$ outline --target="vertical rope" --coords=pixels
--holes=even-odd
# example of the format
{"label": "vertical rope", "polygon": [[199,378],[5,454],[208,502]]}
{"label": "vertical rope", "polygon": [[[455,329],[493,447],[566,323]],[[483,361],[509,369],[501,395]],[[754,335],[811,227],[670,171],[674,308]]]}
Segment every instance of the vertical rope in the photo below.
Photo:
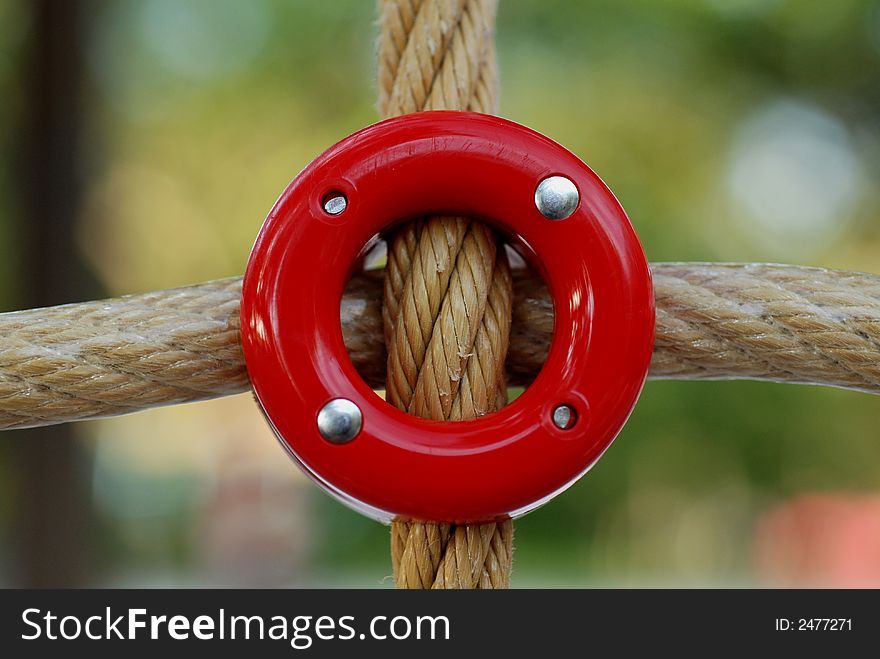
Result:
{"label": "vertical rope", "polygon": [[[436,217],[414,221],[399,229],[390,241],[384,286],[383,326],[388,350],[387,397],[392,404],[417,416],[438,420],[460,420],[488,414],[507,403],[503,368],[509,340],[512,300],[512,286],[509,265],[492,228],[462,217]],[[498,0],[380,0],[379,79],[379,110],[384,117],[431,109],[455,109],[497,113],[497,70],[492,31]],[[508,588],[512,556],[513,526],[509,521],[475,525],[403,521],[392,523],[391,544],[395,584],[401,588]],[[450,474],[450,488],[455,487],[454,475]]]}

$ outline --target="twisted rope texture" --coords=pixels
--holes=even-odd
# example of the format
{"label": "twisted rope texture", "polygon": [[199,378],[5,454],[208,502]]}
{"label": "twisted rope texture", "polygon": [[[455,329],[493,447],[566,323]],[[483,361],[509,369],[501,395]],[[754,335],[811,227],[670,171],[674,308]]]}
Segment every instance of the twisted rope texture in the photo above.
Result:
{"label": "twisted rope texture", "polygon": [[[387,401],[417,416],[438,420],[460,420],[486,414],[507,403],[504,370],[511,320],[511,277],[504,251],[497,249],[498,240],[490,228],[462,217],[436,217],[411,222],[397,231],[390,241],[385,276],[383,322],[387,350]],[[497,2],[493,0],[384,0],[380,5],[379,70],[379,109],[384,117],[431,109],[459,109],[490,113],[497,112],[497,78],[492,31]],[[404,588],[497,588],[509,585],[512,548],[512,525],[511,521],[478,525],[451,525],[417,521],[397,521],[392,524],[392,559],[396,586]]]}
{"label": "twisted rope texture", "polygon": [[[92,302],[0,314],[0,429],[22,428],[123,414],[165,405],[209,399],[248,391],[249,383],[240,346],[239,317],[241,278],[231,278],[187,287]],[[880,279],[878,275],[786,265],[686,263],[652,264],[657,311],[655,346],[649,377],[653,379],[708,380],[746,379],[829,386],[880,394]],[[525,385],[536,375],[545,360],[553,332],[553,305],[541,280],[533,274],[516,271],[513,277],[513,323],[506,367],[509,385]],[[342,300],[341,317],[346,346],[354,364],[370,386],[380,389],[384,385],[386,352],[382,337],[382,279],[369,272],[352,279]]]}
{"label": "twisted rope texture", "polygon": [[197,286],[108,300],[0,314],[0,428],[31,427],[85,418],[123,414],[157,406],[202,400],[245,390],[249,385],[240,346],[239,313],[241,278],[206,283]]}

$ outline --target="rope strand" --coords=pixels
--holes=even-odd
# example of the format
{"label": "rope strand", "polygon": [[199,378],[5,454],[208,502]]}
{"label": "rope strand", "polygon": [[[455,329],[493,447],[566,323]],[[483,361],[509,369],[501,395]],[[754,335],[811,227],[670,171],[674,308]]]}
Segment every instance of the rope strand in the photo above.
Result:
{"label": "rope strand", "polygon": [[[241,278],[230,278],[186,287],[64,306],[0,313],[0,429],[24,428],[130,413],[166,405],[204,400],[248,391],[250,387],[240,346],[239,321]],[[715,380],[743,379],[821,385],[880,394],[880,275],[786,265],[687,263],[659,263],[652,266],[657,307],[657,323],[650,379]],[[514,387],[530,383],[544,363],[553,332],[552,301],[538,276],[516,271],[513,277],[513,322],[506,366],[507,383]],[[382,273],[364,273],[352,279],[342,299],[341,316],[346,345],[354,365],[371,387],[384,387],[386,352],[382,337]]]}
{"label": "rope strand", "polygon": [[[390,242],[384,289],[385,306],[383,327],[388,350],[387,401],[417,416],[438,420],[466,419],[486,414],[507,403],[502,374],[511,323],[511,278],[504,251],[497,249],[498,238],[490,228],[466,218],[440,217],[415,221],[396,231]],[[379,72],[379,110],[385,117],[431,109],[459,109],[486,112],[497,112],[497,82],[492,31],[497,0],[384,0],[380,5]],[[392,554],[396,586],[403,588],[458,588],[507,587],[512,551],[512,522],[462,526],[400,521],[392,524]]]}

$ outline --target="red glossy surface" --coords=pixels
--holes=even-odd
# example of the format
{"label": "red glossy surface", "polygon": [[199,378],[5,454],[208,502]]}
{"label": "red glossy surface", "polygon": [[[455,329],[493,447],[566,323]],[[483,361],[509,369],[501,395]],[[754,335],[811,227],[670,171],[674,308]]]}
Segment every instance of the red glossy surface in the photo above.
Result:
{"label": "red glossy surface", "polygon": [[[288,186],[264,222],[247,266],[242,296],[242,341],[249,373],[258,398],[277,434],[306,471],[337,498],[369,515],[385,520],[397,516],[439,521],[480,521],[522,514],[566,488],[590,468],[615,437],[632,410],[646,377],[653,342],[654,306],[650,274],[643,250],[621,206],[599,178],[578,158],[543,135],[500,118],[461,112],[429,112],[387,120],[352,135],[319,156]],[[481,219],[522,240],[534,253],[555,304],[555,332],[545,367],[521,397],[497,413],[471,421],[444,423],[417,419],[386,404],[358,377],[343,344],[339,315],[341,295],[353,264],[366,241],[399,221],[435,213],[458,214]],[[347,445],[333,445],[322,438],[316,427],[316,414],[327,401],[339,397],[353,400],[363,412],[363,431]],[[567,175],[579,188],[580,205],[573,215],[559,222],[544,218],[536,208],[533,195],[540,180],[555,174]],[[572,429],[558,430],[550,420],[554,407],[564,402],[575,408],[579,419]],[[345,193],[349,207],[335,218],[323,212],[322,201],[333,190]]]}

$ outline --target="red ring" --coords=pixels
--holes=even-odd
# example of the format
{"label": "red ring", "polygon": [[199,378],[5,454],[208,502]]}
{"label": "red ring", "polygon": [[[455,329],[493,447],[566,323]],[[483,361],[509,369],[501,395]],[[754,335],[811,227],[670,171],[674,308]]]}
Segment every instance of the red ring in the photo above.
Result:
{"label": "red ring", "polygon": [[[492,116],[438,110],[395,118],[363,129],[327,150],[293,180],[270,212],[255,243],[244,278],[241,313],[243,350],[254,390],[277,435],[306,472],[337,498],[366,514],[385,521],[396,517],[455,522],[483,521],[526,513],[568,487],[589,469],[617,435],[634,406],[646,377],[653,343],[654,301],[649,268],[638,238],[618,201],[588,166],[560,145],[523,126]],[[398,411],[375,394],[355,371],[344,346],[339,317],[343,287],[365,243],[397,222],[432,214],[453,214],[482,219],[524,242],[533,252],[554,300],[555,330],[547,361],[532,385],[510,405],[484,418],[452,423],[426,421]],[[363,411],[361,434],[347,444],[330,444],[317,431],[316,415],[333,398],[349,398]],[[580,192],[580,205],[568,219],[554,221],[541,216],[534,203],[535,188],[545,177],[558,174],[571,178]],[[561,403],[574,407],[578,419],[571,429],[559,430],[551,420],[553,409]],[[346,211],[330,217],[321,206],[327,194],[338,190],[348,197]]]}

